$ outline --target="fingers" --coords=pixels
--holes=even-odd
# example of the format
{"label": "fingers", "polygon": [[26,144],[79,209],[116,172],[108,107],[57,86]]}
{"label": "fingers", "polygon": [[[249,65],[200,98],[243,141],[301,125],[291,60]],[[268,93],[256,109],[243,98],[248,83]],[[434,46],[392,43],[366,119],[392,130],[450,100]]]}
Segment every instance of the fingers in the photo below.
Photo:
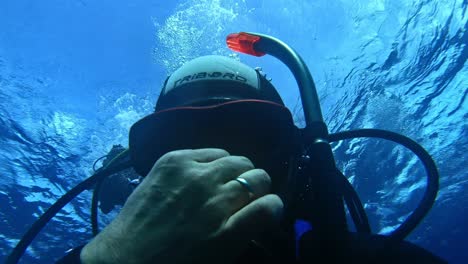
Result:
{"label": "fingers", "polygon": [[283,212],[283,203],[277,195],[269,194],[255,200],[231,216],[226,223],[225,228],[228,236],[233,236],[233,239],[241,239],[246,240],[254,239],[263,232],[276,226],[280,223]]}
{"label": "fingers", "polygon": [[226,150],[213,148],[208,148],[204,149],[190,149],[171,151],[162,156],[155,164],[152,169],[152,172],[157,167],[169,164],[173,165],[182,163],[190,160],[203,164],[207,165],[207,173],[212,177],[217,177],[220,182],[224,183],[233,179],[245,172],[254,168],[254,166],[248,158],[240,156],[231,156]]}
{"label": "fingers", "polygon": [[224,157],[229,156],[229,154],[226,150],[213,148],[207,148],[203,149],[189,149],[177,150],[166,153],[163,157],[159,159],[180,160],[191,160],[203,163],[211,162]]}
{"label": "fingers", "polygon": [[234,179],[246,172],[255,168],[251,161],[247,158],[242,156],[227,156],[216,160],[208,164],[209,169],[213,171],[212,177],[217,177],[218,182],[225,183]]}
{"label": "fingers", "polygon": [[193,161],[201,163],[206,163],[214,161],[223,157],[229,156],[228,152],[222,149],[208,148],[204,149],[189,149],[177,150],[169,152],[164,155],[157,160],[153,166],[150,174],[154,173],[155,169],[160,166],[170,164],[174,165],[175,164],[180,164],[187,161]]}
{"label": "fingers", "polygon": [[[283,204],[280,198],[276,195],[271,194],[263,196],[252,202],[227,219],[214,240],[209,240],[201,246],[215,249],[200,257],[205,262],[200,262],[196,261],[196,257],[192,259],[192,263],[223,263],[228,259],[235,259],[245,250],[250,240],[258,239],[266,231],[270,230],[279,225],[282,216],[283,208]],[[197,250],[198,253],[204,250]]]}
{"label": "fingers", "polygon": [[205,149],[200,149],[188,150],[192,152],[188,154],[193,158],[194,162],[195,161],[202,163],[206,163],[214,161],[230,155],[226,150],[213,148],[207,148]]}
{"label": "fingers", "polygon": [[[246,182],[242,183],[234,179],[226,183],[221,187],[221,191],[224,195],[223,203],[225,203],[227,208],[231,208],[231,214],[233,214],[241,208],[253,200],[268,194],[270,192],[271,180],[265,170],[259,169],[253,169],[242,174],[237,178],[241,178]],[[243,185],[246,184],[247,186]]]}

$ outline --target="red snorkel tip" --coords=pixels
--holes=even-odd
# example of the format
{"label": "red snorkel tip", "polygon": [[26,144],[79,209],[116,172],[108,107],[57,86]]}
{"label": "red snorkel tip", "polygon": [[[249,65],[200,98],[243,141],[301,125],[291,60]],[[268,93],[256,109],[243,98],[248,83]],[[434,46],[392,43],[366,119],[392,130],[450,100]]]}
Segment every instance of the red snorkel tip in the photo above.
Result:
{"label": "red snorkel tip", "polygon": [[249,34],[244,32],[239,32],[241,33],[233,33],[228,35],[226,39],[227,46],[232,50],[234,51],[243,53],[259,57],[265,55],[266,53],[256,50],[255,49],[255,44],[262,39],[261,38],[261,37],[254,35]]}

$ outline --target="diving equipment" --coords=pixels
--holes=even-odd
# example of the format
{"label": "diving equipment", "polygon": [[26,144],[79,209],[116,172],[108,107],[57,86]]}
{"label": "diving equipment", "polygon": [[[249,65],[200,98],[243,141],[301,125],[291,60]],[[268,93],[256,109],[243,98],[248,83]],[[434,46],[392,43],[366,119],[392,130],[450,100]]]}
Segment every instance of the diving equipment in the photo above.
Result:
{"label": "diving equipment", "polygon": [[[303,169],[299,172],[295,171],[285,178],[279,178],[288,188],[288,218],[305,220],[311,224],[313,230],[306,233],[300,238],[298,257],[299,261],[307,261],[321,255],[320,249],[332,260],[337,260],[332,257],[342,251],[352,255],[350,244],[362,238],[373,239],[365,211],[357,195],[346,179],[336,167],[332,151],[329,142],[358,137],[379,137],[397,142],[412,150],[422,161],[428,175],[427,189],[418,207],[403,224],[387,237],[380,237],[375,241],[381,241],[382,248],[375,252],[393,248],[405,238],[417,225],[431,208],[437,194],[439,174],[433,160],[425,150],[412,140],[394,133],[380,130],[361,130],[330,134],[322,116],[319,100],[312,77],[304,62],[296,52],[284,43],[267,35],[241,32],[229,35],[227,39],[228,46],[235,50],[257,56],[269,54],[279,59],[288,66],[296,79],[300,90],[306,124],[306,128],[298,129],[293,125],[290,113],[281,102],[271,98],[255,97],[260,86],[255,84],[253,71],[245,79],[243,89],[247,95],[243,97],[220,97],[217,89],[211,89],[213,100],[190,100],[194,98],[204,98],[194,93],[188,97],[184,97],[186,93],[178,92],[184,84],[192,84],[197,87],[203,77],[209,76],[213,72],[174,75],[166,81],[167,89],[163,89],[162,95],[167,96],[159,101],[156,106],[156,112],[134,124],[130,132],[130,148],[122,154],[128,159],[116,161],[79,185],[66,194],[43,215],[26,234],[8,258],[7,263],[16,263],[34,237],[52,216],[76,195],[99,180],[113,173],[131,166],[139,173],[147,171],[165,151],[185,147],[203,147],[204,140],[213,140],[202,137],[190,137],[180,145],[176,142],[157,143],[159,135],[172,124],[182,131],[176,137],[169,133],[162,137],[167,140],[187,136],[186,127],[195,127],[201,123],[206,126],[221,116],[227,116],[233,120],[232,130],[240,125],[254,124],[266,117],[255,129],[262,130],[250,135],[244,130],[237,131],[247,140],[254,141],[267,136],[259,153],[249,153],[261,161],[261,157],[268,149],[268,143],[278,141],[277,152],[265,161],[280,160],[280,169],[285,169],[286,165],[294,166],[300,163]],[[346,222],[343,200],[346,202],[359,233],[350,236]],[[227,75],[233,84],[243,82],[240,74]],[[180,116],[193,123],[186,126],[180,122]],[[262,117],[257,119],[250,114],[254,111],[258,111]],[[239,115],[249,118],[248,122],[235,118]],[[281,193],[283,184],[279,184],[274,188]],[[275,119],[265,113],[274,111]],[[161,148],[148,151],[148,146]],[[239,153],[249,152],[245,149],[238,149]],[[267,85],[258,74],[256,78]],[[211,131],[199,130],[200,134]],[[211,119],[204,118],[208,112]],[[443,263],[435,258],[434,263]],[[287,142],[293,142],[289,149]],[[197,139],[203,142],[190,142]],[[224,144],[219,137],[219,144]],[[179,102],[174,105],[168,102]]]}

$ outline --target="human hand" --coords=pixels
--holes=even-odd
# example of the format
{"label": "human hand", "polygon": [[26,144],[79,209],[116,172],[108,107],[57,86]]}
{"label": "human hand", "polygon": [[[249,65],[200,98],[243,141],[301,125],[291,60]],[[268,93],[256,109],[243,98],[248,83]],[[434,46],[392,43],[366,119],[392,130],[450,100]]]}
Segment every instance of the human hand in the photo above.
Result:
{"label": "human hand", "polygon": [[[82,250],[81,259],[83,263],[227,263],[231,262],[242,253],[250,240],[254,239],[261,233],[279,224],[283,206],[281,199],[277,195],[269,194],[270,178],[266,172],[260,169],[255,169],[253,164],[246,157],[232,156],[223,149],[198,149],[196,150],[181,150],[168,153],[157,161],[150,172],[128,199],[120,213],[112,223],[108,226]],[[247,189],[234,179],[242,177],[248,182],[254,193],[252,198]]]}

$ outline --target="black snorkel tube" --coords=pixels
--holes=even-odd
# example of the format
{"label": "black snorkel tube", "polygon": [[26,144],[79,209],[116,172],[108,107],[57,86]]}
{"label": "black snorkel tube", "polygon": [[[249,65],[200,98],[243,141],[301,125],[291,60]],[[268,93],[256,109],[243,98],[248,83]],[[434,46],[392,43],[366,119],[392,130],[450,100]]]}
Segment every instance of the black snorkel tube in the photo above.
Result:
{"label": "black snorkel tube", "polygon": [[348,232],[343,202],[344,199],[355,223],[358,232],[370,234],[370,227],[362,205],[354,190],[346,179],[336,167],[331,147],[329,142],[360,137],[376,137],[390,140],[405,146],[418,156],[423,163],[427,173],[427,186],[423,198],[414,212],[395,230],[389,236],[389,243],[397,243],[402,241],[420,222],[425,217],[435,201],[438,190],[439,175],[436,165],[427,151],[418,144],[410,139],[395,133],[376,129],[364,129],[328,135],[328,130],[322,115],[319,99],[313,79],[306,65],[298,53],[281,41],[272,37],[262,34],[241,32],[228,35],[227,44],[232,50],[256,56],[271,55],[283,62],[290,70],[294,76],[299,87],[306,125],[301,131],[305,154],[310,156],[303,169],[296,177],[296,202],[294,210],[295,217],[303,219],[311,223],[314,230],[314,235],[325,245],[322,250],[330,250],[330,255],[334,255],[333,250],[339,250],[343,245],[343,241]]}

